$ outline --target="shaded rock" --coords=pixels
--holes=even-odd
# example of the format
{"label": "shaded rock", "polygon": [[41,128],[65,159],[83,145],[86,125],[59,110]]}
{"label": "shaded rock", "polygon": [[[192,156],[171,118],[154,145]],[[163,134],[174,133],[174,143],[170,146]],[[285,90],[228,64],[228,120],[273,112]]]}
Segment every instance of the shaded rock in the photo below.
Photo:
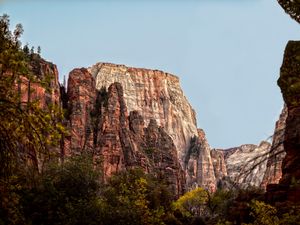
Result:
{"label": "shaded rock", "polygon": [[264,190],[268,184],[277,184],[281,178],[282,176],[282,162],[286,154],[284,150],[284,146],[283,145],[284,139],[285,127],[287,115],[287,108],[288,107],[284,106],[279,119],[276,123],[272,144],[267,162],[267,167],[261,186]]}
{"label": "shaded rock", "polygon": [[189,188],[193,188],[199,186],[203,187],[212,192],[216,190],[216,179],[214,171],[214,168],[211,156],[211,150],[209,145],[206,139],[204,131],[202,129],[198,129],[198,135],[193,137],[191,140],[190,148],[188,150],[185,160],[185,170],[187,175],[187,179],[186,183]]}

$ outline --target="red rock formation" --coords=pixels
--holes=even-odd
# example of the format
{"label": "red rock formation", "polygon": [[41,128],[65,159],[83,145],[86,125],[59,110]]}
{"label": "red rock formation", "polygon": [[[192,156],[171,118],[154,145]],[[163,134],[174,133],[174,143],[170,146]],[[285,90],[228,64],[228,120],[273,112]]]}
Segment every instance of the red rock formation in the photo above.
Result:
{"label": "red rock formation", "polygon": [[155,120],[151,120],[147,127],[143,118],[137,111],[132,111],[129,115],[123,93],[123,87],[118,83],[114,83],[107,89],[96,90],[94,80],[92,76],[85,68],[80,69],[75,69],[70,73],[67,92],[69,115],[69,127],[72,134],[65,141],[66,154],[76,154],[87,151],[93,153],[96,165],[100,160],[100,167],[103,173],[105,179],[109,177],[114,173],[124,170],[138,167],[143,169],[146,173],[151,173],[167,182],[175,195],[179,196],[183,192],[185,181],[183,172],[178,160],[176,148],[172,140],[164,130],[164,129],[158,126]]}
{"label": "red rock formation", "polygon": [[224,151],[223,150],[213,149],[211,151],[211,156],[214,169],[214,173],[217,181],[221,180],[225,177],[228,176],[227,171],[227,169],[225,160]]}
{"label": "red rock formation", "polygon": [[190,148],[188,150],[185,160],[185,168],[187,176],[187,187],[191,188],[199,186],[203,187],[212,192],[216,190],[216,180],[213,163],[211,157],[210,147],[206,139],[204,131],[202,129],[198,129],[198,136],[194,136],[191,140]]}
{"label": "red rock formation", "polygon": [[95,83],[94,79],[86,69],[82,68],[80,69],[75,69],[70,72],[68,82],[68,93],[67,91],[68,99],[69,123],[68,125],[70,129],[70,135],[65,141],[65,147],[64,151],[66,155],[74,154],[78,154],[84,151],[93,151],[93,140],[91,118],[91,111],[93,110],[96,99],[96,94]]}
{"label": "red rock formation", "polygon": [[272,144],[269,155],[267,163],[267,167],[261,186],[265,190],[268,184],[277,184],[281,178],[282,176],[282,162],[286,154],[284,150],[283,141],[284,143],[284,138],[285,126],[287,115],[287,108],[288,107],[284,106],[279,119],[276,123]]}
{"label": "red rock formation", "polygon": [[280,86],[283,97],[288,109],[288,115],[286,120],[286,124],[284,138],[284,150],[287,152],[282,164],[282,178],[280,181],[279,185],[269,185],[267,188],[267,198],[271,201],[283,201],[300,202],[300,131],[300,85],[300,66],[299,61],[300,41],[289,41],[286,47],[282,66],[280,72],[280,77],[277,84]]}
{"label": "red rock formation", "polygon": [[30,63],[30,68],[31,72],[35,75],[34,79],[29,81],[26,77],[21,77],[21,86],[20,84],[21,92],[21,101],[25,103],[25,102],[30,101],[39,100],[41,107],[45,107],[50,104],[60,105],[60,87],[58,79],[58,71],[56,65],[46,61],[39,56],[34,54],[32,61]]}
{"label": "red rock formation", "polygon": [[124,90],[124,98],[129,112],[132,111],[138,111],[143,117],[145,121],[145,125],[149,123],[151,119],[155,119],[158,125],[164,127],[165,130],[172,139],[177,149],[179,159],[183,166],[183,162],[186,152],[189,147],[191,138],[197,134],[197,128],[196,124],[195,113],[185,97],[179,83],[179,78],[171,74],[156,70],[126,67],[127,66],[107,63],[98,63],[95,65],[88,69],[95,78],[97,90],[102,88],[100,87],[106,87],[115,82],[119,82],[122,86]]}

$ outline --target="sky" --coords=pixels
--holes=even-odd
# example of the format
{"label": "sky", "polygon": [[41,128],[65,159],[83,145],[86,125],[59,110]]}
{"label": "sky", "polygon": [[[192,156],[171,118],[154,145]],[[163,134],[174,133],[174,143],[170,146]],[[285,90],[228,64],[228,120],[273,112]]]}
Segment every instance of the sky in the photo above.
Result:
{"label": "sky", "polygon": [[42,56],[58,66],[61,81],[73,68],[90,66],[98,62],[110,62],[130,66],[162,70],[178,76],[185,94],[197,114],[198,127],[204,129],[211,147],[226,148],[247,144],[258,144],[273,134],[275,123],[279,116],[283,103],[280,90],[276,83],[278,78],[284,50],[287,41],[300,39],[300,26],[281,9],[276,0],[160,0],[106,0],[66,1],[50,0],[0,0],[0,14],[7,13],[10,17],[12,26],[21,22],[25,31],[22,37],[22,42],[34,46],[41,46]]}

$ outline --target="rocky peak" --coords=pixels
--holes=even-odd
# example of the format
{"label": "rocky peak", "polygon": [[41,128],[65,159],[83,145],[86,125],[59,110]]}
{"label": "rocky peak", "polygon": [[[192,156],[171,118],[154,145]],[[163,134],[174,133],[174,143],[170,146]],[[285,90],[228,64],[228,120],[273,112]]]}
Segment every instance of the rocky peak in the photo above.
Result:
{"label": "rocky peak", "polygon": [[179,159],[182,165],[186,152],[189,147],[191,137],[197,135],[197,131],[195,113],[191,106],[184,95],[179,83],[178,77],[158,70],[153,70],[127,67],[123,65],[119,65],[108,63],[98,63],[88,69],[95,79],[96,81],[96,88],[107,87],[112,83],[117,82],[121,84],[124,90],[124,100],[129,112],[136,111],[143,117],[146,125],[150,122],[151,119],[155,119],[158,125],[163,127],[167,133],[172,139],[177,149]]}

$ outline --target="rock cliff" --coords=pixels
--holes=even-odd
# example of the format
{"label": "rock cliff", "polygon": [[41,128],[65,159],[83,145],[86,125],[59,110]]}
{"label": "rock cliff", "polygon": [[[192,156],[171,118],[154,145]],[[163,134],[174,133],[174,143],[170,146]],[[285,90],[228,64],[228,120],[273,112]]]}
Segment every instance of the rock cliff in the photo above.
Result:
{"label": "rock cliff", "polygon": [[187,151],[189,147],[191,138],[197,135],[197,129],[195,113],[191,106],[184,95],[179,83],[179,78],[171,74],[156,70],[142,69],[107,63],[98,63],[88,69],[95,79],[97,89],[104,87],[108,88],[110,84],[117,82],[121,84],[124,90],[124,99],[129,112],[134,111],[138,111],[144,119],[146,126],[151,119],[155,119],[158,125],[163,127],[167,133],[173,140],[178,152],[179,159],[182,165]]}
{"label": "rock cliff", "polygon": [[228,175],[234,183],[240,184],[243,188],[250,185],[260,187],[261,183],[266,170],[267,161],[271,145],[267,142],[261,142],[259,146],[255,145],[243,145],[239,147],[224,150],[225,161]]}
{"label": "rock cliff", "polygon": [[206,139],[204,131],[202,129],[198,129],[198,135],[193,137],[191,140],[190,146],[187,152],[184,165],[187,176],[186,182],[188,187],[191,188],[199,186],[203,187],[211,191],[216,191],[216,180],[213,162],[212,160],[210,147]]}
{"label": "rock cliff", "polygon": [[64,142],[65,154],[79,154],[83,152],[89,152],[93,154],[95,166],[99,166],[104,176],[105,180],[114,173],[124,170],[138,167],[143,169],[146,173],[151,173],[163,180],[169,185],[174,193],[178,196],[183,192],[185,184],[185,178],[178,159],[176,148],[172,140],[162,127],[157,124],[156,120],[151,119],[147,125],[142,115],[137,111],[128,112],[126,102],[124,97],[123,88],[120,83],[112,83],[107,90],[103,88],[99,90],[96,89],[94,77],[85,68],[75,69],[69,75],[67,98],[68,120],[68,127],[71,132],[70,136],[65,138]]}
{"label": "rock cliff", "polygon": [[261,186],[265,190],[267,186],[269,184],[277,184],[281,178],[282,176],[282,162],[286,154],[284,150],[284,146],[283,145],[284,139],[285,127],[287,115],[287,108],[285,105],[281,113],[278,121],[276,122],[275,129],[273,136],[272,146],[271,147],[267,163],[267,166]]}
{"label": "rock cliff", "polygon": [[58,82],[58,74],[56,66],[39,58],[30,65],[40,81],[50,75],[49,81],[45,86],[38,82],[29,84],[25,79],[21,86],[22,91],[27,94],[22,95],[24,101],[38,98],[44,106],[50,103],[61,105],[66,112],[66,118],[64,122],[70,134],[64,136],[61,145],[62,158],[88,151],[94,155],[95,167],[100,160],[105,179],[118,171],[139,167],[148,173],[152,173],[168,182],[177,196],[186,189],[201,186],[211,191],[215,191],[218,182],[227,177],[244,186],[253,185],[265,187],[269,183],[278,182],[281,176],[280,168],[283,155],[279,154],[282,150],[283,131],[281,131],[285,123],[286,111],[283,112],[276,126],[271,156],[267,155],[271,145],[265,142],[258,146],[254,145],[245,145],[227,150],[211,149],[202,129],[197,129],[195,113],[185,97],[180,87],[179,80],[176,76],[156,70],[141,69],[106,63],[99,63],[89,68],[73,69],[69,75],[67,92]]}
{"label": "rock cliff", "polygon": [[284,136],[284,140],[283,144],[286,155],[282,164],[282,178],[278,185],[269,185],[267,188],[267,196],[270,201],[283,201],[300,202],[300,163],[299,165],[300,157],[300,132],[299,134],[300,126],[300,82],[300,41],[289,41],[286,47],[283,60],[283,63],[280,70],[280,77],[278,80],[278,85],[280,86],[283,97],[287,107],[287,115]]}

